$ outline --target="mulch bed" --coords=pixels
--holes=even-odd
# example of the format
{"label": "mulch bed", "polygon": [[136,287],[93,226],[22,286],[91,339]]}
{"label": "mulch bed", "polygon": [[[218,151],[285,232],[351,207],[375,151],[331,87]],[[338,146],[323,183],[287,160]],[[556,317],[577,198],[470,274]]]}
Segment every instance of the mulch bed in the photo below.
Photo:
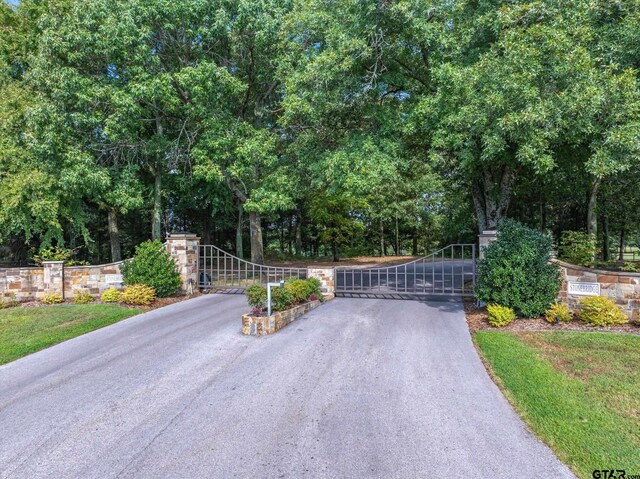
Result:
{"label": "mulch bed", "polygon": [[636,325],[638,323],[630,323],[608,327],[596,327],[590,326],[577,319],[564,323],[553,324],[549,323],[543,318],[521,318],[517,319],[505,327],[497,328],[491,326],[488,322],[487,307],[480,307],[473,301],[465,301],[464,306],[467,321],[469,328],[472,333],[477,331],[486,330],[498,330],[522,332],[531,331],[570,331],[593,332],[608,332],[632,334],[640,335],[640,327]]}

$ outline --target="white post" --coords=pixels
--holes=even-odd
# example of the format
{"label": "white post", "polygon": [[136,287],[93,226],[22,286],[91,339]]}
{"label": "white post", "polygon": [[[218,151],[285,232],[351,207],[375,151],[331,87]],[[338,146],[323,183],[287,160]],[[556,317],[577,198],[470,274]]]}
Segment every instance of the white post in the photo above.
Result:
{"label": "white post", "polygon": [[272,308],[271,301],[271,288],[274,287],[283,287],[284,285],[284,281],[282,281],[278,283],[268,283],[267,286],[267,299],[268,313],[268,317],[270,317]]}

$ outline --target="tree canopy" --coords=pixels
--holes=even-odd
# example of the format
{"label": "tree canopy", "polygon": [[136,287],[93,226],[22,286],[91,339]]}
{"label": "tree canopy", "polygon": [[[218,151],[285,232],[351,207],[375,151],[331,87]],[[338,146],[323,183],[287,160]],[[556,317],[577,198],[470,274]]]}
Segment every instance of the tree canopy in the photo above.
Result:
{"label": "tree canopy", "polygon": [[119,260],[145,239],[161,239],[171,231],[191,230],[210,242],[260,263],[268,256],[423,254],[450,242],[473,242],[476,234],[510,217],[557,236],[564,230],[584,230],[598,236],[604,260],[639,241],[640,167],[640,4],[634,0],[571,1],[367,0],[25,0],[16,5],[0,2],[0,263],[26,263],[40,249],[54,245],[76,248],[83,260],[96,261]]}

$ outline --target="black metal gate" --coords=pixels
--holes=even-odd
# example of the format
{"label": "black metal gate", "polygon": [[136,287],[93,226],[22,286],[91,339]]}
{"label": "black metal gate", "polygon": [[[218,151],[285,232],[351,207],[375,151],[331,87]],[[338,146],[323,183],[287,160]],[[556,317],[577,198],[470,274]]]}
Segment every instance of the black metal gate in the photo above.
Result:
{"label": "black metal gate", "polygon": [[475,282],[476,248],[474,244],[453,244],[424,257],[404,264],[392,266],[375,268],[335,268],[335,290],[337,295],[344,296],[400,296],[405,295],[444,296],[472,296]]}
{"label": "black metal gate", "polygon": [[270,282],[280,282],[292,277],[307,278],[307,268],[283,267],[278,267],[258,264],[247,261],[231,254],[213,245],[201,245],[199,249],[198,264],[198,287],[207,290],[223,290],[227,292],[243,292],[245,288],[254,284],[260,284],[264,285]]}

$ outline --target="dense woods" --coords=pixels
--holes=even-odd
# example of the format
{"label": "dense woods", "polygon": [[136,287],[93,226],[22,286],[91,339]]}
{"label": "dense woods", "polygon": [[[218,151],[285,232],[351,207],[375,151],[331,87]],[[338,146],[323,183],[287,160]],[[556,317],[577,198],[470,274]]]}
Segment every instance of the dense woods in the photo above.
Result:
{"label": "dense woods", "polygon": [[16,5],[0,3],[0,264],[27,264],[38,252],[54,246],[74,249],[78,259],[103,263],[131,255],[136,244],[177,230],[201,234],[204,244],[214,244],[259,263],[272,256],[424,254],[442,244],[473,241],[478,230],[494,227],[507,216],[559,237],[563,230],[582,230],[596,235],[604,260],[640,240],[640,4],[635,0],[476,1],[458,0],[25,0]]}

